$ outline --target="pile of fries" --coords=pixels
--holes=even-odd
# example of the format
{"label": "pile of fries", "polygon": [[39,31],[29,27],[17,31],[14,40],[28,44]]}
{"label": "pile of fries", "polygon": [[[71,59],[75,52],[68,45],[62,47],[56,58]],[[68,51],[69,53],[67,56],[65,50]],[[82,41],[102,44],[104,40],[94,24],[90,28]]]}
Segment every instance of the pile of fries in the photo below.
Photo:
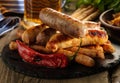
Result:
{"label": "pile of fries", "polygon": [[119,12],[115,14],[113,14],[113,19],[107,22],[109,23],[109,24],[120,27],[120,12]]}

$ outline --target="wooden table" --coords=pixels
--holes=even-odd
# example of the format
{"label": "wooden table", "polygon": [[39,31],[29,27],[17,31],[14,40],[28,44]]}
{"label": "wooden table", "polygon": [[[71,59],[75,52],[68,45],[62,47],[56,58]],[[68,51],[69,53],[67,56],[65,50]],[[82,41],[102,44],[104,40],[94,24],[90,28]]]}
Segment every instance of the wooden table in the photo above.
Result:
{"label": "wooden table", "polygon": [[[0,83],[74,83],[72,82],[77,83],[119,83],[120,81],[120,67],[117,68],[117,70],[116,68],[114,72],[112,72],[112,76],[108,71],[105,71],[101,73],[93,75],[80,78],[68,79],[59,80],[55,80],[51,79],[52,80],[45,79],[35,78],[27,76],[24,75],[16,72],[8,68],[4,63],[0,57],[0,76],[1,74],[0,79]],[[5,36],[0,37],[0,54],[4,46],[10,42],[10,41],[15,39],[16,38],[16,34],[17,30],[21,27],[17,27],[15,30],[11,31],[4,35]]]}

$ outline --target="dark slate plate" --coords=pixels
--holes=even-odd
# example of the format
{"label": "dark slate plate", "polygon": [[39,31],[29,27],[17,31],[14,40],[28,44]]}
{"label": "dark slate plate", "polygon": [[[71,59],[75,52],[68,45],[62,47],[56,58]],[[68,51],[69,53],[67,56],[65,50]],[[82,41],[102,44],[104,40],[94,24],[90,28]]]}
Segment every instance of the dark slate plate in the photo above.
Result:
{"label": "dark slate plate", "polygon": [[73,63],[70,64],[67,68],[61,69],[56,69],[48,68],[32,65],[23,61],[19,55],[17,51],[11,51],[8,46],[8,45],[5,46],[2,52],[2,58],[5,64],[11,69],[17,72],[30,76],[39,78],[50,79],[59,79],[74,78],[87,76],[95,74],[102,72],[106,70],[108,70],[115,67],[119,64],[120,60],[119,58],[120,56],[120,46],[115,44],[114,45],[116,49],[116,52],[111,55],[110,54],[106,54],[106,57],[107,59],[103,61],[99,61],[101,62],[101,64],[97,64],[96,66],[91,68],[87,67],[84,66],[73,62]]}

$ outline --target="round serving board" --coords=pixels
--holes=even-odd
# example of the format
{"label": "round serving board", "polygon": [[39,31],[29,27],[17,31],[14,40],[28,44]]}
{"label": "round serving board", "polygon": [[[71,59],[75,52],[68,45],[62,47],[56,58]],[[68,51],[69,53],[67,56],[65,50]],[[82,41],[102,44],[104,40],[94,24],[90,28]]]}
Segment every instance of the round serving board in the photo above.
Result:
{"label": "round serving board", "polygon": [[82,77],[86,76],[91,75],[102,72],[103,71],[108,70],[112,68],[113,68],[118,65],[120,61],[119,56],[120,58],[120,45],[112,44],[115,46],[116,50],[116,52],[111,55],[112,54],[106,54],[106,60],[100,61],[101,64],[97,64],[93,67],[86,67],[82,65],[75,63],[74,62],[69,65],[68,67],[61,69],[55,69],[43,67],[32,65],[23,61],[19,55],[17,51],[12,51],[10,50],[8,45],[7,45],[3,48],[2,55],[3,62],[11,69],[15,71],[29,76],[41,78],[48,79],[62,79],[71,78]]}

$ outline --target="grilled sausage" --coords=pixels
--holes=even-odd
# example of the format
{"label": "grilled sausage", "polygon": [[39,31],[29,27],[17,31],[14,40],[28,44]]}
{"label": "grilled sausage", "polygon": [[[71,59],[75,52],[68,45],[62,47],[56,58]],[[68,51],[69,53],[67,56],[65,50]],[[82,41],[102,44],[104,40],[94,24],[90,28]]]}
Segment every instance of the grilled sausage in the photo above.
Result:
{"label": "grilled sausage", "polygon": [[37,26],[33,26],[33,27],[28,29],[24,31],[21,38],[23,39],[21,40],[27,44],[30,44],[36,41],[36,37],[40,31],[41,31],[45,28],[47,27],[44,25],[39,25]]}
{"label": "grilled sausage", "polygon": [[76,38],[83,37],[85,34],[85,28],[93,28],[100,27],[99,24],[99,23],[92,22],[88,21],[79,21],[76,19],[70,16],[63,13],[57,11],[50,8],[45,8],[40,11],[40,15],[39,16],[41,21],[45,24],[59,31],[60,31],[60,32],[72,37],[78,37]]}
{"label": "grilled sausage", "polygon": [[102,45],[108,41],[108,37],[107,33],[103,30],[88,30],[88,33],[86,33],[85,37],[81,38],[74,38],[70,37],[67,35],[65,35],[61,33],[54,34],[47,43],[46,46],[46,48],[52,50],[54,52],[58,50],[60,48],[67,48],[76,46],[80,46],[80,42],[81,44],[81,46],[92,45]]}
{"label": "grilled sausage", "polygon": [[56,33],[56,30],[52,28],[45,28],[41,33],[40,31],[36,38],[36,44],[40,44],[39,45],[45,46],[48,41],[52,35]]}

